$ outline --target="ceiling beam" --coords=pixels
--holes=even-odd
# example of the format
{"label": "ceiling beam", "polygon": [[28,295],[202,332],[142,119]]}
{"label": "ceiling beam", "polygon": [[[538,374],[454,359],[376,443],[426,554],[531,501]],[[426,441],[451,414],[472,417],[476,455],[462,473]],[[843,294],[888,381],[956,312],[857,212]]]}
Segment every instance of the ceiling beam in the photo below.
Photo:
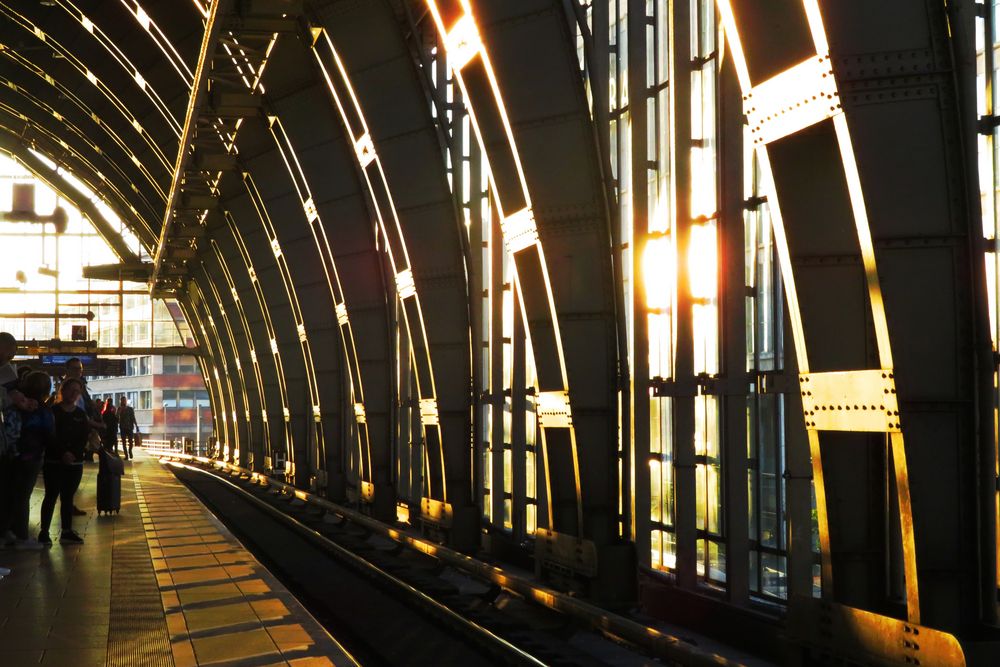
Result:
{"label": "ceiling beam", "polygon": [[169,289],[169,285],[164,284],[164,264],[168,262],[170,251],[167,241],[170,236],[177,208],[181,200],[185,182],[185,172],[192,154],[192,144],[203,106],[208,98],[210,73],[225,19],[230,13],[233,6],[233,0],[214,0],[207,20],[182,131],[179,142],[178,151],[161,227],[159,240],[155,251],[150,286],[153,292]]}
{"label": "ceiling beam", "polygon": [[159,238],[155,252],[150,287],[154,295],[174,292],[182,287],[187,274],[187,263],[197,258],[198,244],[209,218],[220,213],[218,184],[222,172],[239,168],[234,146],[236,137],[243,120],[260,116],[261,102],[260,78],[277,34],[297,34],[297,19],[303,12],[303,0],[215,0],[207,20]]}

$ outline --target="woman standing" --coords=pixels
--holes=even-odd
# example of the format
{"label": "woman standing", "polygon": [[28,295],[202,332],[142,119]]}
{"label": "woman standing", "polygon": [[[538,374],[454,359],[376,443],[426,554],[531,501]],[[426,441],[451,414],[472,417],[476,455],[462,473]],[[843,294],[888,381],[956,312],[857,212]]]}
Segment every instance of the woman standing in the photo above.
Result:
{"label": "woman standing", "polygon": [[117,454],[118,440],[119,421],[114,403],[112,398],[108,398],[104,405],[102,413],[102,419],[104,426],[104,430],[102,436],[102,443],[105,450]]}
{"label": "woman standing", "polygon": [[79,379],[69,378],[62,383],[57,403],[53,408],[56,436],[53,443],[47,450],[43,471],[45,493],[41,510],[41,525],[38,541],[46,545],[52,545],[49,530],[57,497],[60,501],[61,530],[60,541],[65,544],[82,544],[83,540],[72,528],[73,498],[82,478],[84,454],[90,427],[87,413],[76,404],[83,392],[83,384]]}

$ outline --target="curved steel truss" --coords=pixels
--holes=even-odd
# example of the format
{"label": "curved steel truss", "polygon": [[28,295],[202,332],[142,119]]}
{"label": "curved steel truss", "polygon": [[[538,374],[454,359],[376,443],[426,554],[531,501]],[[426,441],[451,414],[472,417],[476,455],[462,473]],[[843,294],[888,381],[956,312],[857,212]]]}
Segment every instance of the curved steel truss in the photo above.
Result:
{"label": "curved steel truss", "polygon": [[993,15],[970,2],[849,3],[830,0],[269,0],[194,2],[143,0],[86,4],[60,0],[48,3],[0,3],[0,146],[40,172],[69,173],[99,194],[131,227],[151,258],[152,290],[177,296],[198,342],[222,457],[362,509],[384,521],[408,521],[435,539],[502,559],[534,559],[539,575],[581,595],[686,621],[678,608],[732,614],[726,628],[700,628],[766,651],[778,628],[806,661],[829,658],[895,664],[992,664],[997,605],[996,305],[996,187],[975,173],[998,174],[995,55],[999,43]]}

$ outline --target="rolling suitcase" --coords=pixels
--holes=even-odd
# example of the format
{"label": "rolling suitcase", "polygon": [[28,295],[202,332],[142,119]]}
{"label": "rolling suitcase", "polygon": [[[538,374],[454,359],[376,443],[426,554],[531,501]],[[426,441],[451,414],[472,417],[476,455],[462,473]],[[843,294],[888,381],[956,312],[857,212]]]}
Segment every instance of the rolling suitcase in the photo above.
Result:
{"label": "rolling suitcase", "polygon": [[121,506],[121,479],[124,473],[124,463],[117,455],[102,448],[100,455],[100,465],[97,480],[97,509],[98,515],[115,513],[119,513]]}

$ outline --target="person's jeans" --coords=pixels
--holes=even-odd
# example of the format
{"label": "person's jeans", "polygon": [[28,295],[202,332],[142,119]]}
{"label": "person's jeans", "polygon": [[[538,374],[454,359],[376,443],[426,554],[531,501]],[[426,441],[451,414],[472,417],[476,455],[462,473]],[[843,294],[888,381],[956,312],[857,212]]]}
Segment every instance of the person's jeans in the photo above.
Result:
{"label": "person's jeans", "polygon": [[45,491],[41,511],[41,522],[40,531],[46,534],[49,530],[57,497],[60,503],[61,531],[66,532],[72,530],[73,504],[73,497],[81,482],[83,469],[82,465],[65,464],[57,462],[45,462],[43,469],[43,476]]}
{"label": "person's jeans", "polygon": [[126,458],[133,458],[133,450],[135,439],[134,432],[129,432],[123,431],[121,435],[123,454]]}
{"label": "person's jeans", "polygon": [[0,457],[0,537],[11,528],[13,516],[12,515],[14,497],[12,481],[16,465],[15,459],[9,457]]}
{"label": "person's jeans", "polygon": [[25,540],[29,537],[28,530],[30,507],[30,500],[42,465],[41,461],[29,461],[15,460],[13,464],[13,473],[11,477],[10,529],[18,539]]}

